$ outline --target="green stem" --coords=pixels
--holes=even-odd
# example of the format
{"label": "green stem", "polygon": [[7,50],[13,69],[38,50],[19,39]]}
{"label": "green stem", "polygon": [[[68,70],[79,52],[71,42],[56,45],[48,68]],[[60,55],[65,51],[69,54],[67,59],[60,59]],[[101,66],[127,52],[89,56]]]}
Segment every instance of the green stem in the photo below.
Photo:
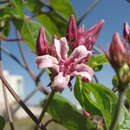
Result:
{"label": "green stem", "polygon": [[43,118],[48,107],[52,99],[55,94],[55,91],[53,89],[49,96],[43,107],[43,109],[41,113],[39,118],[39,122],[41,122]]}
{"label": "green stem", "polygon": [[119,96],[117,105],[115,110],[115,114],[112,122],[110,126],[109,130],[115,130],[116,127],[120,117],[122,105],[123,105],[125,98],[125,92],[127,91],[119,91]]}

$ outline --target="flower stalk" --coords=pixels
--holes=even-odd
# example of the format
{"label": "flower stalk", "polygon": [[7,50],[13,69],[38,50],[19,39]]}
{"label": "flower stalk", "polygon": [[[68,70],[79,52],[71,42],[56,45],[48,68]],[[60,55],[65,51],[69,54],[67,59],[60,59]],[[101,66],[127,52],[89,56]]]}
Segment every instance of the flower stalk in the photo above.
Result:
{"label": "flower stalk", "polygon": [[120,89],[121,87],[126,89],[123,89],[125,90],[119,91],[118,103],[117,101],[117,103],[114,116],[110,126],[109,130],[115,130],[115,128],[116,128],[121,114],[121,110],[125,100],[125,95],[126,91],[130,88],[126,85],[127,86],[120,85]]}

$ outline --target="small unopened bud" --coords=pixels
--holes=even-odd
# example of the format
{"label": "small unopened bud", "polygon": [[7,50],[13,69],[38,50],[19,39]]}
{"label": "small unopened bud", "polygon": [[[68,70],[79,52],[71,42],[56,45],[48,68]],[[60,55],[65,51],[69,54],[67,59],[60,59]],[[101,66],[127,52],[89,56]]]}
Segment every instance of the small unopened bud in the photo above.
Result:
{"label": "small unopened bud", "polygon": [[123,34],[125,41],[129,43],[130,45],[130,28],[127,22],[125,22],[124,25]]}
{"label": "small unopened bud", "polygon": [[114,68],[117,69],[121,67],[121,66],[125,64],[127,55],[126,48],[123,42],[121,41],[118,33],[115,33],[113,36],[113,38],[109,48],[109,53],[108,58]]}
{"label": "small unopened bud", "polygon": [[67,30],[67,36],[66,36],[69,41],[73,41],[77,40],[77,26],[75,18],[72,14],[70,17],[69,24]]}
{"label": "small unopened bud", "polygon": [[118,73],[120,80],[122,83],[126,83],[130,82],[130,70],[128,65],[126,64],[124,64],[120,69]]}
{"label": "small unopened bud", "polygon": [[36,49],[37,55],[42,56],[40,55],[44,55],[48,53],[48,47],[49,49],[48,44],[48,42],[46,38],[45,31],[43,27],[41,27],[39,31],[38,39],[37,40],[36,45]]}

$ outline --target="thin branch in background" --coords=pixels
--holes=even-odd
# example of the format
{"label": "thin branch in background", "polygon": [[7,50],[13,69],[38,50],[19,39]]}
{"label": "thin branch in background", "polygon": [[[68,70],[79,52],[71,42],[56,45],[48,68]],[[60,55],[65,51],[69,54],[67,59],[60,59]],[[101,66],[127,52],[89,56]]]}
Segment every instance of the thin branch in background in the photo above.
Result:
{"label": "thin branch in background", "polygon": [[0,0],[0,4],[5,4],[9,3],[9,0],[7,0],[3,1],[5,0],[1,1]]}
{"label": "thin branch in background", "polygon": [[0,50],[4,52],[4,53],[10,57],[15,61],[23,68],[25,68],[25,65],[14,55],[8,50],[2,47],[0,47]]}
{"label": "thin branch in background", "polygon": [[68,23],[70,21],[68,19],[59,12],[57,10],[53,9],[53,7],[48,4],[43,0],[42,1],[42,2],[44,5],[45,6],[51,11],[52,11],[59,17],[63,20]]}
{"label": "thin branch in background", "polygon": [[[26,69],[34,81],[36,81],[37,77],[31,70],[29,66],[25,56],[22,48],[21,43],[22,42],[18,41],[18,45],[17,43],[19,51],[24,63]],[[16,35],[18,38],[19,40],[19,35],[17,31],[16,30]]]}
{"label": "thin branch in background", "polygon": [[44,125],[45,128],[52,122],[58,123],[56,120],[52,119],[51,119],[47,121]]}
{"label": "thin branch in background", "polygon": [[39,121],[41,122],[44,116],[49,104],[50,104],[50,103],[52,99],[55,94],[55,92],[56,91],[52,90],[48,98],[45,102],[45,103],[43,107],[43,109],[39,117]]}
{"label": "thin branch in background", "polygon": [[85,18],[97,5],[101,0],[96,0],[90,5],[89,9],[88,7],[87,9],[79,19],[77,23],[78,27],[80,24]]}
{"label": "thin branch in background", "polygon": [[37,76],[36,80],[36,84],[37,86],[40,81],[40,77],[44,74],[45,70],[44,68],[41,72],[40,70],[40,72]]}
{"label": "thin branch in background", "polygon": [[[29,93],[25,99],[22,101],[25,103],[39,90],[39,91],[43,91],[43,87],[39,86],[40,87],[36,87],[33,91]],[[16,107],[13,111],[13,115],[15,115],[15,114],[20,107],[20,105]],[[50,93],[47,89],[46,91],[43,92],[49,94]]]}
{"label": "thin branch in background", "polygon": [[[24,64],[14,55],[9,51],[7,49],[0,47],[0,50],[4,52],[4,53],[10,57],[15,61],[23,68],[27,71]],[[37,75],[39,76],[35,76],[38,78],[36,78],[37,86],[39,81],[40,83],[40,78],[44,72],[44,70],[43,70]],[[44,92],[44,94],[49,94],[48,88],[47,90],[46,88],[42,86],[42,89],[39,90],[42,92]]]}
{"label": "thin branch in background", "polygon": [[30,16],[27,16],[23,19],[28,21],[31,20],[36,17],[42,14],[42,12],[38,12],[40,13],[35,13]]}
{"label": "thin branch in background", "polygon": [[96,83],[100,83],[99,82],[96,75],[94,73],[93,77],[94,77]]}
{"label": "thin branch in background", "polygon": [[48,129],[44,128],[44,125],[40,123],[40,122],[37,118],[30,110],[24,103],[20,98],[11,87],[7,81],[4,77],[1,71],[0,72],[0,78],[4,85],[4,87],[6,87],[15,99],[24,110],[29,116],[37,125],[41,130],[46,130]]}
{"label": "thin branch in background", "polygon": [[[10,127],[11,130],[15,130],[15,127],[14,127],[12,115],[10,107],[8,100],[6,89],[4,86],[3,82],[2,84],[3,93],[5,104],[5,106],[8,118]],[[2,58],[2,54],[0,50],[0,70],[3,74],[3,67]],[[1,40],[0,42],[0,48],[1,46]]]}

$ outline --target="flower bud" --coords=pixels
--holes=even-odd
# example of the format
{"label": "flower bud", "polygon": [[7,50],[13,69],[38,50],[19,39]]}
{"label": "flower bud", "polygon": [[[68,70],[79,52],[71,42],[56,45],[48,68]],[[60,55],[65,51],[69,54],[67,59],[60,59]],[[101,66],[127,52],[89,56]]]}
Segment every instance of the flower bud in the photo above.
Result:
{"label": "flower bud", "polygon": [[118,74],[121,82],[123,83],[127,83],[130,82],[130,70],[128,65],[126,64],[124,64],[119,70]]}
{"label": "flower bud", "polygon": [[129,43],[130,45],[130,30],[129,26],[127,22],[125,22],[124,25],[123,34],[125,41]]}
{"label": "flower bud", "polygon": [[66,36],[69,41],[73,41],[77,40],[77,25],[75,19],[76,18],[72,15],[71,14],[68,27],[67,32],[67,36]]}
{"label": "flower bud", "polygon": [[110,61],[112,65],[115,69],[117,69],[123,65],[125,64],[127,55],[126,48],[123,42],[121,41],[118,33],[115,33],[113,36],[113,38],[109,48],[109,53],[108,58]]}
{"label": "flower bud", "polygon": [[42,56],[40,55],[44,55],[48,53],[49,45],[48,47],[48,42],[46,38],[45,31],[43,27],[41,27],[39,31],[39,33],[38,38],[36,44],[36,49],[37,55]]}

